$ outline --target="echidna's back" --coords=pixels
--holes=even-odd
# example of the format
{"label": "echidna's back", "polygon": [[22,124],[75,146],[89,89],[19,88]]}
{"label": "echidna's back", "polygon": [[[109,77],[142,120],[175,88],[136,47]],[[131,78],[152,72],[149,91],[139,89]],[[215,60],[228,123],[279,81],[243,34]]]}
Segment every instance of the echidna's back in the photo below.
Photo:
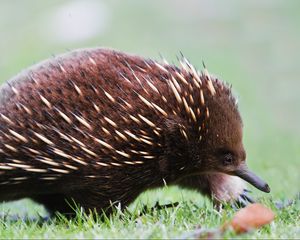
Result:
{"label": "echidna's back", "polygon": [[[86,182],[86,176],[102,175],[108,176],[115,174],[126,177],[126,171],[133,172],[138,171],[137,165],[141,163],[139,154],[135,151],[128,160],[129,155],[122,151],[134,145],[126,140],[125,130],[131,131],[127,138],[149,131],[149,124],[140,124],[142,120],[138,120],[137,111],[142,112],[145,120],[156,116],[151,112],[141,110],[147,108],[135,92],[150,91],[151,87],[141,82],[145,80],[145,70],[147,63],[141,58],[105,49],[88,49],[73,52],[45,61],[28,69],[7,82],[0,89],[0,192],[7,192],[14,188],[9,198],[17,198],[24,195],[53,191],[66,192],[81,188]],[[153,147],[145,144],[146,138],[143,142],[135,141],[134,146],[142,152],[148,152]],[[152,130],[147,139],[154,139],[155,135]],[[132,84],[126,77],[133,79],[138,83]],[[156,78],[161,75],[157,72],[151,77]],[[151,69],[146,73],[151,75]],[[117,188],[118,182],[113,186]],[[149,164],[155,164],[149,160]]]}
{"label": "echidna's back", "polygon": [[[95,145],[90,136],[99,137],[96,130],[104,126],[96,120],[109,113],[113,115],[115,111],[111,111],[110,103],[103,98],[102,88],[113,95],[119,78],[118,73],[111,66],[120,53],[105,49],[86,49],[72,52],[40,63],[24,71],[1,86],[0,95],[0,190],[7,190],[13,186],[25,192],[37,191],[36,181],[45,182],[50,185],[56,181],[64,181],[64,177],[75,179],[73,174],[80,176],[87,165],[91,164],[92,159],[103,154],[101,151],[96,152],[93,150]],[[45,191],[50,191],[49,187],[45,188],[41,185]],[[116,113],[115,119],[119,119]],[[66,181],[62,186],[67,185]],[[69,190],[72,185],[68,185]]]}

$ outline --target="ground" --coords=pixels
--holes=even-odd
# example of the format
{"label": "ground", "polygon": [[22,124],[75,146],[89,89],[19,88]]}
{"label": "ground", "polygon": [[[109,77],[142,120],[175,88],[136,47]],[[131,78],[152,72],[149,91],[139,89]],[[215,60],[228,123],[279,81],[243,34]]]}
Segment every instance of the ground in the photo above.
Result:
{"label": "ground", "polygon": [[[299,68],[300,34],[299,1],[238,1],[234,0],[222,1],[178,1],[137,1],[97,1],[93,0],[59,1],[13,1],[3,0],[0,4],[0,81],[3,82],[23,69],[41,60],[71,49],[96,46],[107,46],[121,50],[159,59],[160,53],[171,62],[176,63],[176,57],[181,50],[197,68],[201,68],[203,59],[210,71],[233,85],[234,91],[238,97],[245,128],[244,139],[249,166],[269,183],[272,190],[270,194],[261,193],[251,188],[254,197],[274,210],[276,214],[275,221],[270,225],[241,237],[254,238],[300,238],[300,208],[299,203],[278,210],[274,202],[294,198],[299,191],[300,173],[300,150],[299,146],[300,122]],[[129,212],[118,212],[109,218],[95,221],[81,216],[70,222],[64,219],[59,219],[41,224],[31,222],[0,220],[0,238],[178,238],[190,235],[197,228],[215,228],[229,219],[234,213],[234,209],[226,208],[220,213],[214,210],[210,202],[196,193],[172,187],[145,192],[129,208]],[[2,213],[36,216],[37,212],[44,216],[46,211],[28,200],[18,202],[1,204],[0,208]],[[162,204],[179,202],[179,206],[162,210],[155,210],[138,216],[144,205],[150,207],[155,205],[157,200]],[[228,238],[233,237],[233,233],[228,233]]]}

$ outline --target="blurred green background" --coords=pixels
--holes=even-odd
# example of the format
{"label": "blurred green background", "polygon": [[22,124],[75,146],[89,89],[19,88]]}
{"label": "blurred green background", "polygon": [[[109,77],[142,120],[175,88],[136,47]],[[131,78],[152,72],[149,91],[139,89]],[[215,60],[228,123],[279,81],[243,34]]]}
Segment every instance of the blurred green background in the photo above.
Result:
{"label": "blurred green background", "polygon": [[[273,198],[290,197],[300,191],[300,81],[300,1],[250,0],[245,1],[233,0],[220,1],[212,0],[170,0],[166,1],[156,0],[147,1],[135,0],[78,0],[74,1],[52,0],[37,1],[31,0],[0,0],[0,81],[3,82],[27,67],[46,58],[77,48],[103,46],[158,59],[161,53],[168,61],[176,63],[176,56],[181,51],[196,67],[201,68],[203,59],[210,72],[231,83],[238,98],[244,122],[245,133],[244,138],[249,165],[270,184]],[[174,201],[179,198],[201,199],[199,195],[172,188],[162,190],[155,190],[143,195],[140,199],[151,204],[157,199]],[[24,202],[18,202],[12,211],[24,208]],[[255,190],[254,196],[266,196]],[[2,209],[12,208],[12,205],[2,205]]]}

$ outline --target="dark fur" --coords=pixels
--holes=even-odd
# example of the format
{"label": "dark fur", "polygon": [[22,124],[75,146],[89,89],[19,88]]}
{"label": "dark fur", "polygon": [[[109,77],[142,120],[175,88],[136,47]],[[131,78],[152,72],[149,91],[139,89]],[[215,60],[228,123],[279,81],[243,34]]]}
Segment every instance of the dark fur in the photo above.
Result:
{"label": "dark fur", "polygon": [[[199,90],[192,83],[190,89],[179,80],[175,73],[180,72],[189,83],[194,76],[190,73],[171,65],[163,65],[168,73],[156,65],[154,61],[106,49],[91,49],[72,52],[41,63],[33,67],[12,79],[2,86],[0,94],[0,112],[14,123],[9,122],[6,118],[0,118],[0,162],[2,166],[9,166],[14,169],[0,169],[0,201],[6,201],[29,197],[45,205],[48,210],[66,213],[72,212],[65,199],[70,202],[75,201],[86,209],[94,209],[100,211],[109,207],[111,203],[121,202],[123,207],[129,204],[142,192],[147,189],[160,186],[165,182],[199,190],[202,193],[210,195],[214,194],[213,186],[220,184],[224,180],[217,175],[221,173],[231,173],[232,167],[224,167],[219,156],[228,150],[236,156],[234,166],[245,160],[245,153],[242,143],[242,122],[235,101],[231,94],[230,88],[220,81],[211,77],[216,94],[212,95],[208,87],[208,76],[201,75],[205,104],[201,106]],[[192,95],[194,103],[186,96],[187,101],[195,113],[199,107],[201,111],[196,123],[186,113],[184,107],[179,105],[166,81],[173,75],[183,90]],[[167,111],[168,118],[156,110],[152,110],[138,97],[138,93]],[[110,144],[113,148],[131,154],[129,159],[99,144],[89,134]],[[128,130],[137,136],[147,135],[146,140],[150,141],[152,145],[137,141],[125,134],[123,130]],[[86,148],[94,152],[97,157],[83,150],[78,142],[65,140],[58,131],[83,143]],[[55,153],[54,147],[88,164],[84,165]],[[45,173],[29,171],[27,167],[7,165],[9,163],[26,164],[35,169],[46,169]],[[139,113],[157,126],[160,136],[154,133],[152,128],[140,118]],[[53,166],[40,161],[41,157],[52,159],[59,166]],[[76,119],[75,114],[87,120],[92,128],[90,129]],[[143,151],[154,158],[147,159],[129,150]],[[55,145],[48,144],[37,137],[32,130],[44,136]],[[64,113],[73,121],[71,125],[59,115],[57,109]],[[25,142],[12,135],[9,129],[18,133],[29,141]],[[147,83],[145,79],[149,79],[161,93],[156,93]],[[51,103],[51,108],[41,101],[40,94]],[[115,129],[127,136],[128,142],[116,134]],[[143,164],[124,164],[124,161],[143,161]],[[104,120],[105,116],[114,121],[117,127],[113,126]],[[141,125],[129,118],[130,114],[140,119]],[[184,126],[188,140],[180,132],[180,126]],[[115,99],[115,104],[104,94],[104,90]],[[60,173],[51,169],[64,169],[69,173]],[[76,91],[74,84],[80,88],[82,95]],[[109,164],[109,166],[99,166],[96,162]],[[125,107],[123,99],[133,107]],[[96,111],[92,104],[97,105],[101,112]],[[107,134],[101,127],[105,127],[112,135]],[[78,169],[67,168],[68,164]],[[113,161],[121,166],[111,165]],[[128,78],[132,83],[127,82],[124,77]],[[25,111],[24,106],[33,113]],[[168,100],[166,104],[161,96]],[[14,146],[15,151],[7,146]],[[37,151],[29,151],[28,147]],[[135,76],[142,82],[136,81]],[[202,127],[199,134],[198,127]],[[201,133],[202,139],[198,141]]]}

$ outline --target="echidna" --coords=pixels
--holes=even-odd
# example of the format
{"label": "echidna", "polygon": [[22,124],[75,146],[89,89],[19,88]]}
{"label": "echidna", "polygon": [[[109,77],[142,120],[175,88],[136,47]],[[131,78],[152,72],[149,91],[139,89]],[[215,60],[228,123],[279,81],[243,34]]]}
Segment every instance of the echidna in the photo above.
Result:
{"label": "echidna", "polygon": [[183,57],[180,67],[147,59],[108,49],[97,48],[74,51],[43,62],[28,69],[5,83],[0,91],[0,201],[7,201],[28,197],[42,204],[51,212],[72,213],[70,202],[74,201],[85,209],[100,211],[108,209],[111,203],[120,203],[124,207],[134,200],[144,190],[166,184],[175,184],[197,190],[204,194],[212,196],[216,202],[249,199],[245,193],[242,178],[262,191],[269,192],[269,186],[263,181],[247,169],[245,162],[246,156],[242,141],[242,121],[234,98],[228,85],[209,74],[205,69],[200,73]]}

